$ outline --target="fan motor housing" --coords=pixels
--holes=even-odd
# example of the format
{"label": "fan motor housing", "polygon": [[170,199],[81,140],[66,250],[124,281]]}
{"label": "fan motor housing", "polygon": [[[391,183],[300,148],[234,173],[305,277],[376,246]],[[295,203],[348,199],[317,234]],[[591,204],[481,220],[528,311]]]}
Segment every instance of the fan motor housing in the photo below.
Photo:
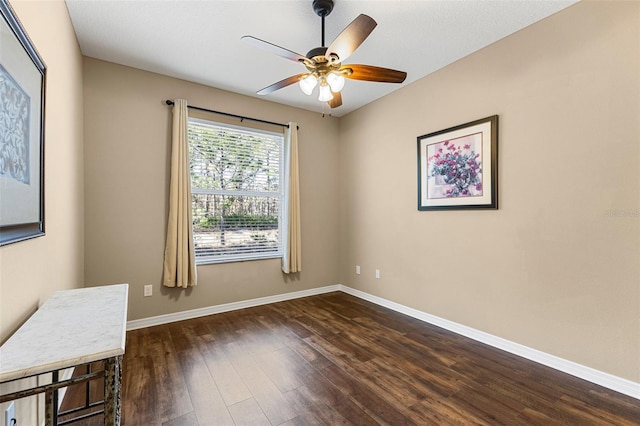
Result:
{"label": "fan motor housing", "polygon": [[313,58],[320,57],[324,57],[327,50],[327,47],[318,47],[311,49],[306,55],[307,59],[316,60]]}

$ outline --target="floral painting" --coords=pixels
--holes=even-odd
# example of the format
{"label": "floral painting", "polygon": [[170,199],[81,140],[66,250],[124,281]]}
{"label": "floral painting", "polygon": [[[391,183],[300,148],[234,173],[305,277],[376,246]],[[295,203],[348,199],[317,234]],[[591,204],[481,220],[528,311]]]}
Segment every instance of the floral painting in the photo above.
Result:
{"label": "floral painting", "polygon": [[473,134],[457,139],[442,142],[428,146],[428,159],[429,181],[428,192],[430,198],[461,197],[466,197],[482,195],[482,134]]}
{"label": "floral painting", "polygon": [[0,176],[4,176],[29,185],[30,174],[29,169],[29,122],[30,98],[5,69],[0,64]]}
{"label": "floral painting", "polygon": [[485,119],[426,135],[418,138],[419,210],[451,208],[496,208],[496,192],[497,140],[497,115]]}

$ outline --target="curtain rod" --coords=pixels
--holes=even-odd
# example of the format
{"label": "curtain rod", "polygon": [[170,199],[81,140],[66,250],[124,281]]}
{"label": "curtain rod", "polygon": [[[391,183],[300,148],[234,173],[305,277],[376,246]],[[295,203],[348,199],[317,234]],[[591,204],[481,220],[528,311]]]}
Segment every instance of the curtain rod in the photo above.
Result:
{"label": "curtain rod", "polygon": [[[187,105],[188,108],[211,113],[222,115],[230,117],[237,118],[241,120],[249,120],[266,124],[279,126],[289,128],[289,124],[278,123],[265,120],[248,117],[238,115],[229,113],[212,110],[194,106]],[[170,106],[175,104],[173,100],[166,100],[165,103]],[[296,127],[299,129],[299,126]]]}

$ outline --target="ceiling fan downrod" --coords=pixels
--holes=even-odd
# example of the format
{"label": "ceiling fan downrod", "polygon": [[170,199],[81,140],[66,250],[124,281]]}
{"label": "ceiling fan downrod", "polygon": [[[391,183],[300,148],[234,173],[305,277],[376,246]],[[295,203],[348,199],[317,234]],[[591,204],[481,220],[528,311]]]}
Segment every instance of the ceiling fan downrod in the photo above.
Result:
{"label": "ceiling fan downrod", "polygon": [[325,48],[325,17],[329,15],[333,9],[334,5],[334,0],[314,0],[312,4],[314,10],[317,15],[321,17],[321,46]]}

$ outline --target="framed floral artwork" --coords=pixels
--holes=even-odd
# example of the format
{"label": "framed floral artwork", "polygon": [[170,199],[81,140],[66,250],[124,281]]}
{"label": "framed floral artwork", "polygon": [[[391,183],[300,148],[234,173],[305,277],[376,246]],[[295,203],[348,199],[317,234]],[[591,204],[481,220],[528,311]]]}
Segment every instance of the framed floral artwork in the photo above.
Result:
{"label": "framed floral artwork", "polygon": [[497,177],[498,157],[498,115],[489,117],[417,137],[418,161],[418,210],[485,209],[498,209]]}
{"label": "framed floral artwork", "polygon": [[44,120],[45,66],[7,1],[0,0],[0,93],[0,246],[44,235]]}

